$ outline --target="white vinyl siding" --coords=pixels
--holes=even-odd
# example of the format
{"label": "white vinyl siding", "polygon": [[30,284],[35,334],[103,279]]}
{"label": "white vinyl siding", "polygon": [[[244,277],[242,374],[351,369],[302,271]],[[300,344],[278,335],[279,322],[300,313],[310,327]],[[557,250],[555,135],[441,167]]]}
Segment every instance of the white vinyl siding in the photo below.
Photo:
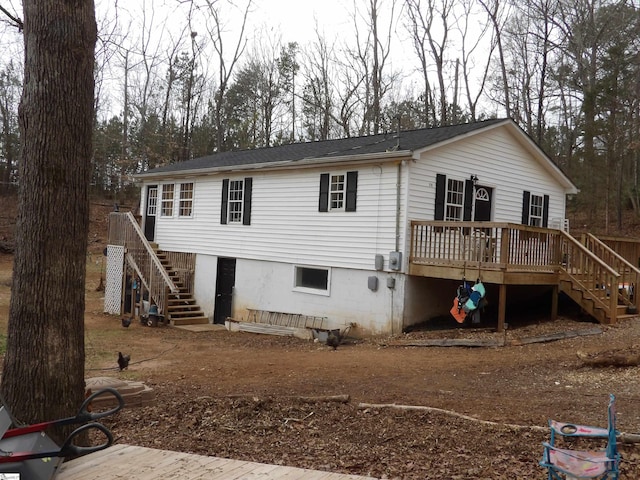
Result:
{"label": "white vinyl siding", "polygon": [[465,139],[423,152],[420,159],[411,164],[409,203],[408,216],[410,220],[434,220],[436,174],[442,174],[449,178],[464,180],[470,178],[474,174],[478,176],[478,184],[493,188],[492,209],[492,219],[496,222],[506,222],[521,223],[523,202],[522,198],[524,190],[529,190],[539,195],[550,195],[549,218],[564,218],[565,213],[566,195],[565,190],[514,136],[504,128],[495,128],[483,134],[473,135]]}
{"label": "white vinyl siding", "polygon": [[[375,254],[382,254],[387,258],[390,251],[395,250],[396,228],[397,164],[348,166],[344,172],[358,171],[357,198],[357,212],[337,210],[330,215],[318,211],[319,183],[320,175],[327,172],[322,169],[310,169],[271,171],[253,173],[251,225],[243,226],[241,237],[236,229],[220,224],[220,218],[223,178],[229,178],[229,183],[242,180],[243,176],[232,177],[227,174],[199,178],[194,193],[194,201],[197,206],[197,221],[185,223],[177,219],[159,218],[156,225],[156,241],[166,250],[191,252],[230,257],[276,261],[313,267],[346,267],[374,269]],[[400,227],[406,218],[402,209]]]}

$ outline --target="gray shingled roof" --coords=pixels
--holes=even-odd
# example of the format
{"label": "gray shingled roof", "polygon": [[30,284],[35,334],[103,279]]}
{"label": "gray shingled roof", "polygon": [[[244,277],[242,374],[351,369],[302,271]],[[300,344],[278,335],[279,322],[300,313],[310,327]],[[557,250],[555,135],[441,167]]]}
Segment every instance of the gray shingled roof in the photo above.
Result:
{"label": "gray shingled roof", "polygon": [[223,152],[168,165],[153,169],[139,175],[167,173],[225,167],[234,167],[258,164],[268,164],[273,162],[296,161],[307,159],[318,159],[318,161],[332,157],[382,153],[394,150],[412,151],[426,147],[505,121],[505,119],[493,119],[480,122],[400,132],[399,137],[397,133],[389,133],[359,137],[291,144],[250,150]]}

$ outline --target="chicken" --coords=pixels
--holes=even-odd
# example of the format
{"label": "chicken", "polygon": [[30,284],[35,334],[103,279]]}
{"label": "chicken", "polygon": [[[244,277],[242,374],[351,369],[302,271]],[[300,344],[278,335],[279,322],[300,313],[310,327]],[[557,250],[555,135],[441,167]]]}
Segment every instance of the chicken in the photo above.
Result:
{"label": "chicken", "polygon": [[130,317],[123,317],[121,320],[122,326],[126,328],[129,327],[132,321],[132,318]]}
{"label": "chicken", "polygon": [[118,354],[118,363],[120,371],[121,371],[128,368],[128,366],[130,359],[130,355],[123,355],[121,351]]}
{"label": "chicken", "polygon": [[342,340],[342,336],[340,332],[340,330],[330,330],[328,333],[327,339],[326,341],[326,345],[332,347],[334,351],[338,349],[337,348],[340,344]]}

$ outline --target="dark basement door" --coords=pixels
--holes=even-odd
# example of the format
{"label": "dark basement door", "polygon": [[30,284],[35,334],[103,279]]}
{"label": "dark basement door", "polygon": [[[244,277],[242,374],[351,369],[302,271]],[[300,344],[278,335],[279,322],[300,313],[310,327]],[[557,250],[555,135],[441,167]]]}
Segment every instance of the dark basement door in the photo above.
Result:
{"label": "dark basement door", "polygon": [[236,259],[219,257],[217,267],[216,294],[214,312],[214,324],[224,324],[226,318],[231,316],[232,310],[232,302],[233,288],[235,284]]}

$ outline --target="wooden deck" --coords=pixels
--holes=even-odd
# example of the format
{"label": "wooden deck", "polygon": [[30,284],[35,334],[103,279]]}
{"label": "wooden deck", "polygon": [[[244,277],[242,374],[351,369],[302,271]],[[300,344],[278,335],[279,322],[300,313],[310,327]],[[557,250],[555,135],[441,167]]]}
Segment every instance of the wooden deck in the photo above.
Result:
{"label": "wooden deck", "polygon": [[176,452],[129,445],[119,444],[102,451],[78,458],[65,463],[61,466],[56,477],[57,480],[125,480],[149,480],[178,478],[182,480],[199,479],[214,480],[218,479],[231,480],[279,479],[296,480],[376,480],[371,477],[344,474],[236,460]]}
{"label": "wooden deck", "polygon": [[[634,293],[640,282],[640,269],[635,266],[640,248],[640,242],[614,242],[609,238],[610,246],[588,233],[579,240],[560,230],[506,223],[478,222],[412,221],[408,274],[416,276],[451,279],[469,278],[468,272],[476,272],[483,282],[499,285],[498,331],[504,330],[507,285],[549,285],[553,288],[551,319],[556,318],[558,292],[564,292],[600,323],[613,324],[630,306],[636,311],[640,310],[640,296]],[[614,249],[624,247],[624,256]]]}

